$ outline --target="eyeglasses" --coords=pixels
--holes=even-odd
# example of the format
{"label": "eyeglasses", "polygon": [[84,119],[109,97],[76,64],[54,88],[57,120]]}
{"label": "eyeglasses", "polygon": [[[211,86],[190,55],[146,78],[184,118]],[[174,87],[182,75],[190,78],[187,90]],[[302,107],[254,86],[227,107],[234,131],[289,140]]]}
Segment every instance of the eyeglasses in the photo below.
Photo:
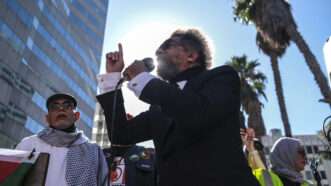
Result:
{"label": "eyeglasses", "polygon": [[297,152],[299,152],[297,153],[304,157],[306,157],[306,155],[305,150],[300,148]]}
{"label": "eyeglasses", "polygon": [[74,103],[73,103],[70,101],[65,101],[62,103],[53,103],[49,104],[48,110],[51,111],[58,111],[62,109],[65,110],[73,110],[75,108]]}
{"label": "eyeglasses", "polygon": [[169,49],[171,47],[175,46],[179,46],[181,45],[180,41],[176,40],[172,38],[170,38],[168,39],[161,44],[159,48],[164,49]]}

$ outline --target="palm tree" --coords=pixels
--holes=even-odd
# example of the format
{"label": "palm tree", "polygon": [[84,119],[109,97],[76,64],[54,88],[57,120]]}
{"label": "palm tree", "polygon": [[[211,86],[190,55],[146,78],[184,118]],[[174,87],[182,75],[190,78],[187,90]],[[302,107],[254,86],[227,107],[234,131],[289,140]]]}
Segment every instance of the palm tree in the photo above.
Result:
{"label": "palm tree", "polygon": [[[320,67],[316,59],[298,30],[295,22],[290,10],[290,6],[286,0],[236,0],[235,2],[234,13],[236,17],[235,20],[239,20],[245,24],[247,24],[251,22],[255,24],[257,31],[257,43],[263,46],[259,48],[270,57],[275,77],[275,81],[279,81],[281,85],[280,77],[278,80],[277,68],[279,72],[277,57],[280,57],[285,51],[291,39],[294,43],[295,42],[302,54],[303,54],[307,64],[313,75],[321,92],[325,99],[331,98],[331,92],[327,82],[327,80]],[[285,102],[279,103],[286,136],[291,136],[288,119],[286,120],[287,116],[282,107],[285,107]],[[278,86],[277,96],[279,100],[284,99],[282,95],[278,95],[281,92]]]}
{"label": "palm tree", "polygon": [[[264,92],[265,87],[266,77],[263,73],[256,70],[256,67],[260,65],[257,61],[258,60],[248,61],[246,57],[248,56],[244,55],[240,57],[233,56],[231,60],[226,63],[233,67],[238,73],[240,78],[241,86],[241,104],[242,110],[246,112],[248,116],[248,126],[254,129],[258,138],[266,134],[265,126],[262,115],[262,109],[261,109],[263,105],[259,99],[262,95],[267,101],[267,98]],[[242,126],[244,126],[244,115],[241,111],[241,118]]]}
{"label": "palm tree", "polygon": [[258,31],[256,38],[256,42],[259,49],[263,51],[263,53],[264,53],[270,57],[270,60],[274,78],[275,88],[277,97],[282,120],[285,133],[285,136],[290,137],[292,137],[292,133],[291,128],[288,117],[285,101],[282,85],[282,82],[277,58],[280,57],[285,53],[286,48],[289,44],[289,40],[286,40],[282,46],[285,46],[276,48],[270,47],[269,43],[265,41],[263,37],[261,36],[259,32]]}

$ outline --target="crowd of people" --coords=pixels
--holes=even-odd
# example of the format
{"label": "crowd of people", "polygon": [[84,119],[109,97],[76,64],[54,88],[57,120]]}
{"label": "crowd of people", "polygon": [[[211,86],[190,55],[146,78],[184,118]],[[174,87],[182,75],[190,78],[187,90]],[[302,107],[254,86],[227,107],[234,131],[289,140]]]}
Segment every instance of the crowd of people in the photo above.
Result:
{"label": "crowd of people", "polygon": [[[17,145],[17,149],[26,150],[33,150],[50,153],[50,158],[46,182],[46,186],[57,185],[65,186],[84,185],[89,186],[93,185],[160,186],[255,186],[262,185],[287,186],[308,185],[300,173],[306,162],[304,150],[299,140],[292,138],[280,138],[274,145],[271,151],[270,159],[271,167],[266,167],[261,148],[256,148],[254,140],[254,132],[250,129],[240,129],[239,119],[240,105],[240,83],[237,72],[230,66],[221,66],[210,69],[212,59],[208,44],[203,34],[198,29],[187,29],[174,31],[171,36],[161,44],[156,51],[157,61],[157,76],[150,74],[144,62],[137,60],[125,68],[123,47],[119,43],[117,51],[111,52],[106,55],[106,73],[97,77],[101,93],[96,97],[104,111],[109,137],[111,141],[111,149],[104,150],[89,141],[82,131],[78,130],[75,123],[79,118],[79,114],[76,110],[77,102],[75,98],[69,94],[59,93],[48,98],[46,105],[48,112],[46,116],[48,127],[35,135],[25,138]],[[150,108],[134,117],[128,119],[124,105],[124,98],[119,83],[123,74],[128,83],[129,89],[133,91],[137,98],[149,104]],[[153,140],[155,147],[154,153],[134,144],[147,140]],[[117,183],[118,174],[117,170],[120,166],[127,171],[123,175],[121,183]]]}

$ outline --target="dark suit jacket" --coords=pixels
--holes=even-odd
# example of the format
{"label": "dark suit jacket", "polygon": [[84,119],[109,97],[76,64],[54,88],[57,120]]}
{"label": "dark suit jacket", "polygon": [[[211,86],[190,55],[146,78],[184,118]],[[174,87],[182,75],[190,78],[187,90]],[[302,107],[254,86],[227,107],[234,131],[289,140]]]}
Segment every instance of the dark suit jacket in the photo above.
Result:
{"label": "dark suit jacket", "polygon": [[[152,139],[155,145],[160,186],[258,186],[257,182],[254,178],[243,154],[239,130],[240,90],[240,82],[237,74],[230,66],[223,66],[208,71],[198,68],[192,68],[180,74],[173,81],[189,80],[182,91],[173,84],[157,79],[152,79],[143,90],[140,99],[152,105],[150,110],[142,113],[131,120],[127,121],[121,91],[118,91],[118,96],[116,109],[115,126],[113,143],[130,144]],[[109,126],[111,120],[114,92],[110,92],[97,97],[105,113],[106,120]]]}

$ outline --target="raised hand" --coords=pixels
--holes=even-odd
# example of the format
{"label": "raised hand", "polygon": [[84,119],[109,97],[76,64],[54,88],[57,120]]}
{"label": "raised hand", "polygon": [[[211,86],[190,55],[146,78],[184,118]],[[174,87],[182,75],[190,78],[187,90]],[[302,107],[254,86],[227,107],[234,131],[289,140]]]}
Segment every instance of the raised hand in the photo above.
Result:
{"label": "raised hand", "polygon": [[121,43],[119,43],[118,46],[118,51],[110,52],[106,54],[106,71],[107,73],[116,72],[122,72],[122,71],[124,67],[123,51]]}
{"label": "raised hand", "polygon": [[246,147],[249,152],[255,150],[254,143],[255,133],[254,129],[250,128],[246,128],[248,129],[240,129],[240,132],[243,144],[247,146]]}

